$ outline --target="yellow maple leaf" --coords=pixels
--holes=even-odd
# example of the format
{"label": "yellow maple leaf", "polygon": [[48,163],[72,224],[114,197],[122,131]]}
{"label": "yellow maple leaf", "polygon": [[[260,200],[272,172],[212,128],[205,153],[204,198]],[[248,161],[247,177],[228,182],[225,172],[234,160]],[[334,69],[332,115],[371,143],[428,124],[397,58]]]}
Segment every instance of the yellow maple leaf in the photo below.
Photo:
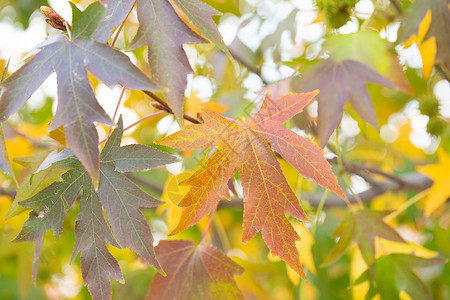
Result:
{"label": "yellow maple leaf", "polygon": [[425,210],[425,215],[428,216],[435,210],[439,207],[446,202],[446,201],[450,196],[450,156],[447,155],[443,148],[439,148],[438,153],[439,163],[420,167],[417,168],[419,172],[423,173],[434,181],[430,193],[426,199]]}
{"label": "yellow maple leaf", "polygon": [[432,18],[432,13],[429,9],[421,22],[419,26],[417,35],[413,34],[404,44],[405,48],[409,47],[414,43],[416,43],[422,58],[423,68],[423,78],[428,79],[431,74],[432,69],[435,61],[436,55],[436,39],[434,36],[424,41],[426,35],[430,26]]}

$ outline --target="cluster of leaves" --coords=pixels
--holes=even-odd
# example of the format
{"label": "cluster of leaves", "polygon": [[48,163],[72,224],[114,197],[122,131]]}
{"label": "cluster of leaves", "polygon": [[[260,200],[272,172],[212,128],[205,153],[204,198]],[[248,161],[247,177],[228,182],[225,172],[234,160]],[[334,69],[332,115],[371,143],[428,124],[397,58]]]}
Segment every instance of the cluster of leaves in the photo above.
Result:
{"label": "cluster of leaves", "polygon": [[[254,53],[237,37],[227,48],[213,19],[222,12],[241,14],[236,1],[166,0],[94,0],[83,12],[72,2],[72,24],[47,7],[41,8],[49,25],[58,30],[29,53],[25,64],[1,83],[0,118],[3,122],[16,113],[52,73],[56,71],[58,106],[48,128],[50,137],[59,142],[57,151],[46,151],[40,162],[15,159],[31,170],[16,187],[15,198],[6,215],[7,220],[29,210],[29,216],[14,241],[36,242],[32,273],[35,281],[46,232],[51,229],[56,240],[61,236],[65,221],[70,224],[79,206],[74,228],[75,239],[70,261],[74,263],[79,253],[82,278],[93,299],[112,299],[113,290],[111,279],[125,280],[116,249],[129,248],[147,266],[157,271],[149,285],[148,299],[235,299],[266,296],[257,281],[264,273],[271,277],[281,272],[253,263],[266,253],[255,237],[259,231],[270,253],[286,262],[291,269],[284,273],[302,294],[306,285],[297,278],[309,277],[317,289],[326,294],[333,276],[323,270],[342,264],[346,253],[362,266],[340,283],[355,290],[368,280],[363,297],[370,298],[378,294],[384,299],[399,299],[404,291],[413,299],[431,299],[431,292],[410,267],[441,266],[446,260],[434,256],[422,257],[414,254],[419,250],[396,231],[391,220],[428,193],[423,216],[420,209],[413,212],[423,218],[441,214],[449,196],[448,156],[443,148],[439,149],[439,163],[416,169],[434,181],[433,186],[400,206],[392,207],[386,195],[380,212],[364,206],[365,193],[345,197],[353,188],[347,173],[359,175],[372,186],[370,199],[397,190],[406,198],[410,189],[424,189],[432,185],[425,176],[420,177],[423,185],[410,181],[400,173],[415,170],[410,143],[405,146],[384,143],[366,122],[376,129],[388,124],[391,114],[400,113],[407,102],[417,96],[420,114],[428,116],[427,131],[445,142],[448,125],[439,102],[428,86],[439,76],[447,77],[449,66],[449,38],[444,29],[450,22],[450,7],[446,0],[420,1],[402,6],[393,0],[396,9],[403,12],[398,39],[406,47],[416,43],[423,59],[422,77],[401,65],[392,44],[381,38],[379,31],[387,25],[375,18],[367,20],[360,31],[344,35],[329,33],[325,38],[321,53],[311,60],[302,55],[289,62],[282,61],[281,33],[291,30],[291,41],[295,42],[297,8],[292,11],[273,33],[266,36]],[[98,102],[94,91],[97,79],[112,87],[119,84],[125,89],[144,92],[159,103],[154,108],[173,115],[181,130],[157,140],[151,139],[152,147],[141,144],[121,146],[124,129],[122,117],[115,123]],[[225,70],[215,93],[223,104],[194,100],[195,92],[186,102],[185,95],[188,75],[193,73],[193,64],[188,59],[186,44],[205,44],[208,40],[215,45],[214,55],[221,57],[214,70]],[[242,98],[242,79],[249,73],[233,70],[237,61],[264,79],[260,69],[268,50],[279,65],[294,67],[302,73],[264,87],[263,100],[252,108],[248,118],[241,118],[247,104]],[[146,171],[179,161],[176,157],[162,151],[175,152],[167,147],[181,149],[186,167],[194,160],[196,171],[169,177],[161,197],[166,203],[153,197],[130,180],[130,172]],[[192,239],[193,230],[204,229],[199,245],[187,239],[163,240],[153,249],[154,238],[143,209],[157,207],[167,215],[171,235]],[[353,16],[357,0],[316,0],[315,5],[326,17],[330,30],[341,27]],[[235,236],[234,227],[225,230],[215,223],[225,199],[243,204],[243,209],[231,215],[238,221],[240,240],[251,249],[242,256],[240,243],[231,247],[225,236]],[[142,47],[146,46],[149,76],[113,45],[125,24],[137,30],[127,49],[143,57]],[[330,209],[330,215],[343,221],[330,227],[319,225],[325,202],[335,198],[348,206],[347,216]],[[361,133],[341,145],[332,141],[343,127],[340,121],[350,115],[358,123]],[[335,194],[324,193],[315,211],[307,201],[298,201],[299,190],[312,190],[311,181]],[[0,128],[1,148],[0,169],[16,181],[17,168],[11,166],[6,145],[7,126]],[[342,179],[339,183],[323,150],[303,136],[316,138],[321,147],[335,152]],[[350,168],[344,157],[355,161],[370,160],[391,173],[364,164]],[[98,128],[109,125],[105,146],[100,150]],[[316,99],[318,104],[317,117],[300,112]],[[446,256],[447,243],[437,241],[430,247]],[[197,51],[213,59],[208,45],[196,45]],[[241,259],[231,259],[223,251],[231,248]],[[189,151],[207,148],[200,160]],[[448,217],[436,227],[444,236]],[[195,72],[210,75],[210,66],[204,65]],[[138,24],[127,18],[135,8]],[[205,242],[213,226],[213,245]],[[311,227],[303,226],[312,216],[314,221]],[[393,243],[392,249],[386,250],[382,243]],[[400,158],[406,155],[411,157],[407,164]],[[116,37],[110,42],[111,34],[117,27]],[[220,115],[228,108],[224,104],[233,108],[224,116]],[[313,199],[315,195],[305,194],[305,200]],[[352,105],[353,111],[346,109],[346,102]],[[341,148],[354,150],[341,154]],[[209,224],[202,222],[210,214]],[[354,242],[358,251],[350,251]],[[135,135],[142,139],[142,129]],[[393,213],[385,209],[398,209]]]}

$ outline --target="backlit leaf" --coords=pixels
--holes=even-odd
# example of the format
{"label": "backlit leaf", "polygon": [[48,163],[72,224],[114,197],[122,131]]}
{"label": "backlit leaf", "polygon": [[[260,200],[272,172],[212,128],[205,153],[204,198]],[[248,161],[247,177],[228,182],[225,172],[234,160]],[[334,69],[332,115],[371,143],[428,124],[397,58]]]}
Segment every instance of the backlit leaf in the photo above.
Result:
{"label": "backlit leaf", "polygon": [[221,199],[228,196],[228,181],[238,169],[242,183],[244,199],[243,241],[248,242],[260,231],[271,252],[286,261],[297,272],[304,277],[295,243],[299,237],[286,217],[285,212],[300,220],[306,221],[307,219],[295,195],[289,186],[271,148],[277,151],[301,173],[333,191],[340,196],[344,197],[327,161],[323,157],[323,151],[307,140],[280,126],[284,122],[288,120],[298,113],[313,99],[317,92],[304,94],[290,94],[276,101],[268,94],[260,110],[251,120],[248,127],[241,124],[234,120],[223,118],[219,114],[205,110],[202,115],[204,123],[197,125],[189,125],[183,130],[156,142],[160,144],[181,149],[194,149],[219,146],[215,153],[187,180],[182,183],[192,187],[179,204],[184,208],[179,226],[171,233],[175,234],[193,225],[207,215]]}
{"label": "backlit leaf", "polygon": [[185,240],[174,240],[172,241],[161,241],[155,249],[158,259],[167,274],[165,277],[157,273],[152,281],[147,299],[230,299],[244,299],[236,284],[232,276],[242,274],[244,269],[234,262],[222,252],[214,246],[205,244],[196,245],[195,243]]}
{"label": "backlit leaf", "polygon": [[178,16],[171,5],[168,0],[137,0],[137,10],[139,22],[139,29],[130,46],[131,49],[136,49],[142,46],[148,46],[148,59],[152,78],[162,86],[166,87],[170,90],[164,93],[166,99],[173,111],[179,123],[183,124],[184,94],[187,82],[187,76],[192,70],[186,55],[183,49],[183,44],[193,44],[202,43],[205,41],[189,28]]}
{"label": "backlit leaf", "polygon": [[333,132],[338,126],[342,117],[345,102],[349,101],[354,109],[359,115],[363,119],[368,122],[374,127],[378,128],[378,124],[372,102],[366,86],[367,82],[371,82],[393,88],[393,84],[388,80],[364,64],[353,60],[348,60],[336,61],[329,59],[316,65],[306,72],[303,79],[293,84],[294,91],[302,92],[317,89],[321,90],[318,96],[318,131],[321,147],[325,146]]}
{"label": "backlit leaf", "polygon": [[418,170],[433,180],[434,182],[429,195],[426,200],[425,209],[425,215],[428,216],[434,211],[446,202],[446,201],[450,196],[450,175],[449,171],[450,165],[450,158],[447,154],[443,148],[439,148],[438,151],[439,163],[435,164],[418,167]]}

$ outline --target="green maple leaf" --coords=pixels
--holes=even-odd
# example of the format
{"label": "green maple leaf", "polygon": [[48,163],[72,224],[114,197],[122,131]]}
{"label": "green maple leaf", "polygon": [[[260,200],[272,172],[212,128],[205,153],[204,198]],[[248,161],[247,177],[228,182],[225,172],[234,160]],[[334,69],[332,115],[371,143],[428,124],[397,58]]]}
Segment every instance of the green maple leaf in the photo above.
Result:
{"label": "green maple leaf", "polygon": [[92,36],[99,25],[105,12],[105,8],[100,2],[95,2],[82,12],[72,3],[73,19],[71,39],[62,34],[49,37],[46,42],[38,46],[39,51],[34,57],[2,83],[3,93],[0,100],[0,119],[4,120],[18,110],[51,73],[57,72],[58,94],[58,106],[54,117],[50,125],[49,131],[64,125],[67,145],[80,160],[97,185],[99,176],[99,166],[98,135],[93,122],[115,125],[96,100],[94,92],[89,82],[86,69],[109,86],[120,84],[128,88],[140,90],[155,90],[159,89],[145,74],[132,64],[127,56],[119,51],[93,40]]}
{"label": "green maple leaf", "polygon": [[[176,158],[158,150],[144,145],[132,145],[120,147],[123,131],[123,125],[121,117],[118,123],[118,127],[112,134],[101,153],[99,190],[95,191],[92,181],[83,165],[73,155],[68,157],[66,153],[60,153],[59,160],[57,156],[52,158],[52,167],[70,169],[63,174],[60,182],[55,182],[30,198],[18,203],[32,210],[29,217],[15,241],[25,241],[36,242],[36,255],[35,260],[39,262],[39,255],[43,237],[47,230],[53,230],[54,235],[57,239],[61,233],[66,210],[72,205],[81,191],[83,192],[80,205],[80,210],[75,229],[76,241],[72,261],[81,250],[81,268],[84,281],[94,299],[111,299],[111,292],[110,277],[121,280],[122,275],[117,263],[106,248],[105,242],[118,248],[127,247],[142,257],[145,263],[163,273],[154,253],[152,234],[144,215],[140,212],[140,208],[150,208],[159,206],[161,202],[148,195],[119,172],[141,171],[176,161]],[[104,221],[102,207],[109,221],[109,225]],[[33,268],[36,275],[37,262]]]}
{"label": "green maple leaf", "polygon": [[434,258],[429,259],[407,254],[390,254],[377,259],[375,263],[375,275],[374,280],[370,280],[371,278],[369,270],[365,272],[358,278],[354,284],[357,285],[368,280],[370,281],[370,288],[365,299],[372,299],[378,291],[382,299],[390,299],[395,300],[400,299],[399,295],[401,291],[405,291],[409,295],[412,300],[432,300],[433,298],[429,290],[422,280],[412,271],[412,268],[420,268],[434,266],[446,262],[442,259]]}
{"label": "green maple leaf", "polygon": [[363,209],[358,211],[349,213],[344,219],[340,225],[333,234],[334,237],[339,237],[339,240],[326,259],[323,264],[323,267],[333,263],[343,255],[350,245],[352,241],[356,242],[361,252],[364,259],[368,266],[372,265],[375,259],[375,237],[379,237],[385,239],[397,242],[404,242],[403,238],[391,227],[384,222],[383,217],[388,213],[372,211],[367,209]]}

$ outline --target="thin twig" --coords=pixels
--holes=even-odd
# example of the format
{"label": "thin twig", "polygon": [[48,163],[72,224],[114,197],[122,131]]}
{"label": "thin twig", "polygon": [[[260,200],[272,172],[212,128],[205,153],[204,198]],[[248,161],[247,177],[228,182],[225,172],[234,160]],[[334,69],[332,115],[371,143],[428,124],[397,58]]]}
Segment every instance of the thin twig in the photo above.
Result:
{"label": "thin twig", "polygon": [[[137,125],[143,121],[150,118],[151,117],[164,113],[164,111],[157,111],[142,118],[130,125],[124,128],[123,131],[124,132],[133,127]],[[101,144],[105,143],[108,139],[108,137],[98,143]]]}
{"label": "thin twig", "polygon": [[127,17],[124,20],[121,24],[117,31],[116,30],[116,34],[111,45],[111,47],[114,47],[116,41],[125,23],[134,7],[134,5],[133,5],[128,13]]}
{"label": "thin twig", "polygon": [[385,217],[384,220],[385,222],[389,222],[390,221],[396,217],[408,208],[429,194],[431,189],[429,188],[417,194],[413,197],[404,203],[396,210]]}
{"label": "thin twig", "polygon": [[[120,104],[122,99],[125,91],[125,87],[123,87],[117,103],[113,116],[112,120],[113,120],[114,123]],[[112,130],[112,126],[109,126],[109,128],[106,139],[106,143],[109,138]]]}
{"label": "thin twig", "polygon": [[204,233],[200,242],[200,244],[204,244],[202,243],[204,242],[212,224],[213,219],[218,206],[217,204],[211,212],[209,221]]}
{"label": "thin twig", "polygon": [[[171,114],[175,114],[174,113],[167,103],[151,91],[142,91],[146,94],[161,105],[160,109],[162,109]],[[201,124],[202,122],[198,119],[192,117],[188,115],[184,114],[183,117],[186,120],[191,122],[195,124]]]}

